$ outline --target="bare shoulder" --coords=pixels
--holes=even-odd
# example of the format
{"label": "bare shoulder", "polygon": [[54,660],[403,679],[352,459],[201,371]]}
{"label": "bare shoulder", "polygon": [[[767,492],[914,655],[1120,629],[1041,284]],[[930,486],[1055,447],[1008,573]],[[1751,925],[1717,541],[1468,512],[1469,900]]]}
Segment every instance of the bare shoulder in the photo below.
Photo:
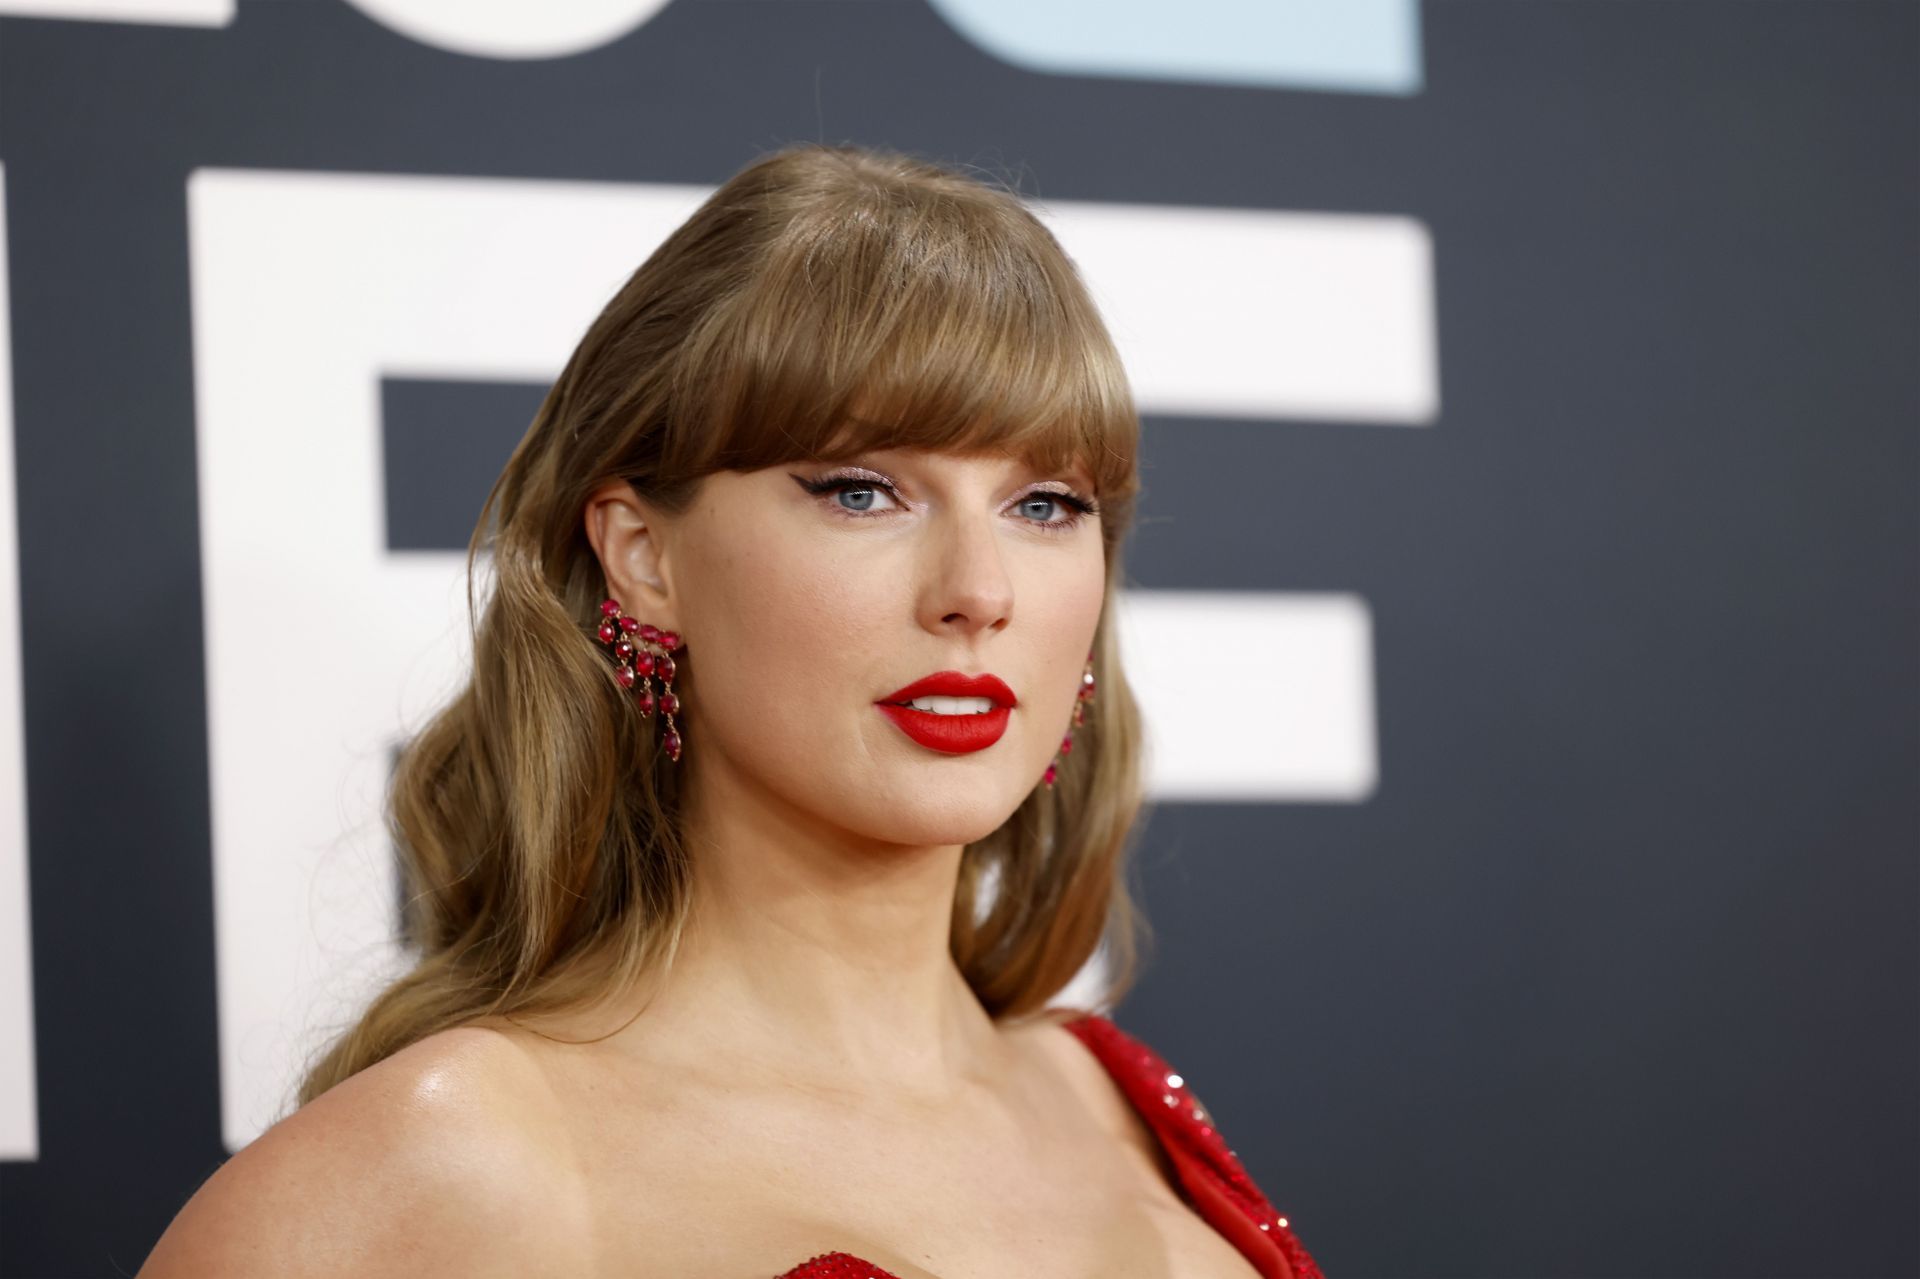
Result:
{"label": "bare shoulder", "polygon": [[1099,1057],[1066,1025],[1087,1011],[1073,1008],[1050,1008],[1012,1030],[1062,1078],[1100,1126],[1159,1165],[1163,1155],[1159,1143]]}
{"label": "bare shoulder", "polygon": [[557,1105],[537,1062],[512,1036],[474,1025],[437,1033],[356,1074],[272,1126],[218,1169],[181,1209],[138,1273],[145,1279],[233,1276],[389,1276],[581,1274],[590,1270],[588,1204],[550,1109]]}
{"label": "bare shoulder", "polygon": [[1136,1109],[1099,1055],[1066,1025],[1090,1010],[1068,1008],[1047,1010],[1013,1033],[1025,1036],[1032,1048],[1055,1067],[1093,1122],[1140,1167],[1168,1187],[1177,1187],[1181,1181],[1166,1149],[1140,1112]]}

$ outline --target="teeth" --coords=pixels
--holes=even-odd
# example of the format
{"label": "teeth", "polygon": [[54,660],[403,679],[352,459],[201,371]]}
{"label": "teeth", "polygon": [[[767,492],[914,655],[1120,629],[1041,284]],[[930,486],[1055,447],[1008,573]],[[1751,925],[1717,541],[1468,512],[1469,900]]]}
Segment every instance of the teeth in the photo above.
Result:
{"label": "teeth", "polygon": [[980,697],[926,696],[913,699],[906,704],[916,709],[941,714],[981,714],[990,712],[995,708],[991,698]]}

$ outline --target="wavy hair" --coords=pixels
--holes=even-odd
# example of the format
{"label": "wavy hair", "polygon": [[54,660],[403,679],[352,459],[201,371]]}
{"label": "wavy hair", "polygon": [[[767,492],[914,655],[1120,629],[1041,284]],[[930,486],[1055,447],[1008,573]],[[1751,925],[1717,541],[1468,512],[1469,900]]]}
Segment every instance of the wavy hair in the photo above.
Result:
{"label": "wavy hair", "polygon": [[[1038,1014],[1096,952],[1103,952],[1109,1005],[1134,982],[1148,932],[1125,882],[1143,791],[1140,710],[1120,668],[1112,612],[1137,493],[1138,411],[1112,340],[1072,261],[1012,187],[894,151],[806,142],[763,155],[717,189],[623,284],[586,331],[485,500],[466,557],[473,654],[469,681],[404,744],[386,790],[386,824],[407,878],[404,938],[415,962],[313,1057],[298,1087],[298,1104],[428,1035],[484,1017],[544,1015],[588,1006],[672,961],[690,905],[690,861],[681,826],[685,770],[700,767],[695,742],[679,766],[663,761],[661,717],[641,718],[593,634],[607,585],[582,523],[589,493],[616,476],[668,515],[687,510],[706,475],[803,459],[831,463],[875,447],[1012,452],[1050,468],[1084,460],[1101,503],[1107,589],[1094,645],[1098,692],[1053,789],[1037,786],[1000,828],[964,849],[952,912],[951,955],[985,1009],[998,1020]],[[483,612],[471,612],[481,551],[494,579]],[[676,685],[697,704],[700,657],[683,661]]]}

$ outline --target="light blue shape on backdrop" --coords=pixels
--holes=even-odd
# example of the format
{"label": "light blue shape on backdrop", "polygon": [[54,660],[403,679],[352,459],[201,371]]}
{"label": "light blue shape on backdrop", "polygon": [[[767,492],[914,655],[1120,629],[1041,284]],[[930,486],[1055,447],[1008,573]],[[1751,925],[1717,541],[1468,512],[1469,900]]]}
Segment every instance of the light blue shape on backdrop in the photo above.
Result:
{"label": "light blue shape on backdrop", "polygon": [[1422,90],[1418,0],[927,0],[964,38],[1010,64],[1040,72],[1286,88],[1410,95]]}

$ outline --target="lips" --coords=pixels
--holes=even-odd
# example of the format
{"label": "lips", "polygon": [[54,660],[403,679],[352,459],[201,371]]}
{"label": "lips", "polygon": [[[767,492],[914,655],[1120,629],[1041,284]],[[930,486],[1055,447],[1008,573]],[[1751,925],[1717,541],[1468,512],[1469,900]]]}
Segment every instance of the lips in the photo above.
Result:
{"label": "lips", "polygon": [[[943,671],[924,677],[874,703],[877,708],[920,745],[948,754],[968,753],[990,747],[1004,734],[1012,708],[1018,704],[1013,692],[1003,681],[989,674],[970,676],[958,672]],[[995,703],[987,713],[943,714],[918,710],[898,703],[925,696],[984,697]]]}
{"label": "lips", "polygon": [[990,674],[971,676],[952,671],[940,671],[922,678],[880,699],[884,702],[897,703],[925,696],[985,697],[994,701],[997,708],[1018,706],[1017,700],[1012,691],[1002,680]]}

